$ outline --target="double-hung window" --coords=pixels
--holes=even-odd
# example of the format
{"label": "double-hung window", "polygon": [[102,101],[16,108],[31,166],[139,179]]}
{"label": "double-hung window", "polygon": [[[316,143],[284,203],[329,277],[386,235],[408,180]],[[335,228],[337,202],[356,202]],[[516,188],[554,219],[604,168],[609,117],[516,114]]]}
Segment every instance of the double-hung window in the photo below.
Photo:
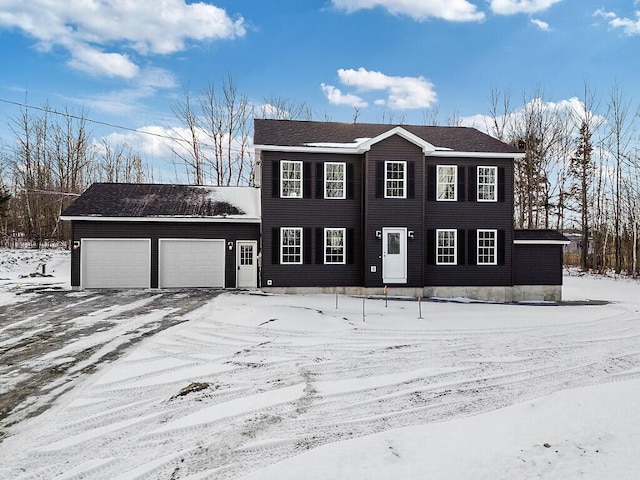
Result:
{"label": "double-hung window", "polygon": [[404,161],[385,161],[385,198],[406,198],[407,168],[407,163]]}
{"label": "double-hung window", "polygon": [[482,202],[493,202],[497,201],[497,190],[498,176],[497,167],[491,166],[477,166],[477,201]]}
{"label": "double-hung window", "polygon": [[301,161],[289,161],[283,160],[280,162],[281,176],[280,180],[281,190],[280,194],[282,198],[302,198],[303,196],[302,188],[303,162]]}
{"label": "double-hung window", "polygon": [[457,196],[456,188],[457,182],[457,166],[453,165],[437,165],[437,201],[457,201]]}
{"label": "double-hung window", "polygon": [[326,162],[324,165],[324,198],[329,199],[346,199],[346,164],[343,162]]}
{"label": "double-hung window", "polygon": [[457,265],[457,231],[454,229],[438,229],[436,232],[436,265]]}
{"label": "double-hung window", "polygon": [[477,265],[497,265],[497,230],[477,230]]}
{"label": "double-hung window", "polygon": [[280,260],[280,264],[303,264],[302,251],[302,241],[303,229],[299,227],[281,227],[280,232],[281,245]]}
{"label": "double-hung window", "polygon": [[345,254],[346,232],[346,228],[324,228],[324,264],[345,264]]}

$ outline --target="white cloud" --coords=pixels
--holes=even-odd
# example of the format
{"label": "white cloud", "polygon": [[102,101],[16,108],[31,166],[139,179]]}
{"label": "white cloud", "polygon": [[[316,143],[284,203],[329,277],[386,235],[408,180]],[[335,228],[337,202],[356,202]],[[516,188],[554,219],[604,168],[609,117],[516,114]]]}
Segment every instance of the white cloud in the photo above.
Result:
{"label": "white cloud", "polygon": [[630,36],[635,35],[640,35],[640,11],[635,12],[637,18],[634,19],[618,17],[614,12],[609,12],[599,8],[594,14],[595,16],[599,16],[607,20],[610,26],[614,28],[621,28],[624,32],[626,34]]}
{"label": "white cloud", "polygon": [[371,9],[376,7],[380,7],[395,15],[406,15],[418,21],[422,21],[432,18],[437,18],[445,20],[458,22],[471,21],[480,21],[485,18],[485,14],[478,11],[476,5],[466,0],[331,0],[334,6],[349,13],[364,9]]}
{"label": "white cloud", "polygon": [[400,110],[410,109],[427,108],[434,104],[438,99],[433,84],[422,76],[416,77],[409,77],[389,76],[380,72],[367,70],[361,67],[357,70],[351,69],[339,69],[337,73],[341,84],[355,88],[357,92],[380,91],[386,91],[387,95],[385,99],[375,99],[374,104]]}
{"label": "white cloud", "polygon": [[345,94],[339,89],[333,86],[322,83],[321,88],[325,94],[330,103],[337,105],[346,105],[359,108],[366,107],[368,104],[360,97],[356,95],[352,94]]}
{"label": "white cloud", "polygon": [[17,28],[37,41],[37,47],[44,52],[57,45],[68,50],[71,56],[69,63],[72,67],[89,73],[130,78],[136,75],[138,68],[127,54],[119,52],[124,49],[141,55],[174,53],[186,49],[188,41],[205,41],[242,36],[246,33],[242,18],[232,19],[224,9],[203,2],[189,3],[184,0],[107,0],[97,1],[75,0],[56,1],[46,0],[1,0],[0,5],[0,27]]}
{"label": "white cloud", "polygon": [[532,18],[530,22],[539,28],[544,31],[549,31],[550,27],[548,23],[538,19]]}
{"label": "white cloud", "polygon": [[555,4],[563,0],[491,0],[491,8],[494,13],[499,14],[508,15],[522,13],[532,14],[546,10]]}

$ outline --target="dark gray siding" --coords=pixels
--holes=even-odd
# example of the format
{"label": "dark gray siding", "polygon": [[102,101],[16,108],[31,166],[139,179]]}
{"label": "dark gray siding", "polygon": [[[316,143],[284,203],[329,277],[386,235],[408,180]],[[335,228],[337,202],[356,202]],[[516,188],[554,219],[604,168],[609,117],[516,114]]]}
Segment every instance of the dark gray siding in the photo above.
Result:
{"label": "dark gray siding", "polygon": [[[263,152],[261,160],[262,178],[262,269],[261,282],[262,286],[268,286],[268,280],[275,287],[299,286],[304,287],[345,286],[362,286],[362,240],[361,217],[362,173],[361,156],[349,155]],[[348,228],[352,232],[351,245],[347,245],[347,250],[352,249],[352,263],[343,265],[325,265],[316,258],[317,249],[321,247],[315,233],[322,228]],[[318,176],[317,165],[329,162],[345,162],[350,165],[348,169],[352,174],[352,178],[346,178],[352,189],[352,198],[336,200],[322,198]],[[304,246],[308,263],[301,265],[280,265],[277,258],[279,250],[273,241],[273,230],[281,227],[300,227],[305,229],[307,239]],[[309,174],[308,181],[304,184],[306,198],[279,198],[278,184],[272,180],[277,173],[278,162],[282,160],[303,161]]]}
{"label": "dark gray siding", "polygon": [[[134,222],[72,221],[73,241],[79,241],[83,238],[151,238],[151,288],[158,288],[158,238],[212,239],[223,239],[234,243],[234,250],[226,249],[225,266],[225,284],[227,288],[234,288],[236,283],[236,260],[235,241],[240,240],[254,240],[259,241],[260,225],[256,223],[248,224],[241,223],[167,222]],[[80,249],[72,249],[71,286],[80,286]]]}
{"label": "dark gray siding", "polygon": [[[509,159],[483,159],[427,157],[427,188],[433,191],[435,183],[429,178],[433,173],[435,165],[458,165],[458,171],[464,171],[463,180],[458,183],[458,201],[435,201],[435,192],[428,195],[425,204],[425,235],[430,236],[429,232],[438,229],[458,229],[458,240],[464,241],[464,258],[459,258],[458,265],[435,265],[433,261],[426,261],[424,283],[427,286],[512,286],[513,240],[513,162]],[[469,254],[469,245],[474,243],[474,234],[477,229],[495,229],[504,234],[504,240],[501,246],[503,253],[497,256],[502,260],[502,265],[475,265]],[[498,202],[477,202],[474,195],[476,166],[496,166],[504,172],[504,182]],[[434,245],[425,241],[425,258],[433,257]]]}
{"label": "dark gray siding", "polygon": [[[382,240],[374,233],[384,227],[405,227],[414,233],[414,239],[407,239],[407,283],[402,286],[422,286],[423,264],[423,177],[424,173],[423,164],[424,155],[421,148],[399,136],[393,136],[374,145],[366,155],[366,180],[365,195],[366,201],[364,222],[365,240],[365,254],[364,263],[365,287],[383,287],[382,257]],[[407,196],[413,198],[384,198],[384,192],[378,192],[385,187],[381,184],[379,165],[385,161],[406,161],[408,173],[413,169],[412,178],[408,178]],[[376,266],[376,273],[371,273],[371,266]]]}
{"label": "dark gray siding", "polygon": [[516,244],[514,247],[514,285],[562,285],[562,253],[563,247],[560,245],[548,245]]}

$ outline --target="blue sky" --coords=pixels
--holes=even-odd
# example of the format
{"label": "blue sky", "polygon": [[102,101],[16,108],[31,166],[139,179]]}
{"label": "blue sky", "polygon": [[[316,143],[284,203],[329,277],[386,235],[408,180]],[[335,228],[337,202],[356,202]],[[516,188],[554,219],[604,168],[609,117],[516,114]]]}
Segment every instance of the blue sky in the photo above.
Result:
{"label": "blue sky", "polygon": [[[355,107],[359,109],[359,121],[378,122],[391,117],[406,123],[424,123],[426,110],[437,109],[441,125],[455,113],[462,118],[488,113],[491,89],[510,91],[515,105],[539,86],[547,101],[558,102],[581,95],[585,81],[605,100],[615,81],[636,104],[640,99],[640,1],[540,0],[211,0],[202,3],[179,0],[71,0],[53,2],[46,0],[0,0],[0,33],[1,51],[0,100],[55,108],[86,111],[88,118],[132,128],[165,129],[177,124],[171,109],[186,85],[195,94],[209,82],[218,83],[230,73],[240,90],[257,106],[269,97],[285,97],[309,105],[317,120],[352,121]],[[11,142],[6,120],[18,114],[18,107],[0,101],[0,136],[3,144]],[[96,139],[119,130],[91,125]]]}

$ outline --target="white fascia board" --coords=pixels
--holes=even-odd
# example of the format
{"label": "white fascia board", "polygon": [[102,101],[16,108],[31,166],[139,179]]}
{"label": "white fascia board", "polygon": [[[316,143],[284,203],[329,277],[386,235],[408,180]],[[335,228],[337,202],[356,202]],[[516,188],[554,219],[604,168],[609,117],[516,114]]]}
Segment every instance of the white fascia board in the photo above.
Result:
{"label": "white fascia board", "polygon": [[553,240],[514,240],[513,243],[523,245],[569,245],[571,241]]}
{"label": "white fascia board", "polygon": [[110,222],[183,222],[206,223],[261,223],[261,219],[253,217],[240,217],[236,216],[218,217],[192,217],[186,216],[182,217],[168,216],[140,217],[116,217],[94,216],[59,216],[60,220],[67,221],[87,221]]}
{"label": "white fascia board", "polygon": [[453,157],[476,158],[493,158],[516,159],[521,159],[525,157],[525,153],[507,153],[485,152],[470,152],[448,151],[441,151],[440,150],[429,153],[429,156],[434,157],[440,157],[449,158]]}
{"label": "white fascia board", "polygon": [[365,153],[358,148],[348,147],[322,147],[300,146],[288,146],[266,145],[253,145],[256,153],[263,151],[284,152],[289,153],[332,153],[355,154]]}
{"label": "white fascia board", "polygon": [[394,135],[398,135],[410,142],[420,147],[425,155],[430,153],[436,151],[436,147],[428,142],[399,126],[398,126],[375,137],[365,141],[360,144],[360,148],[364,151],[370,151],[371,146]]}

